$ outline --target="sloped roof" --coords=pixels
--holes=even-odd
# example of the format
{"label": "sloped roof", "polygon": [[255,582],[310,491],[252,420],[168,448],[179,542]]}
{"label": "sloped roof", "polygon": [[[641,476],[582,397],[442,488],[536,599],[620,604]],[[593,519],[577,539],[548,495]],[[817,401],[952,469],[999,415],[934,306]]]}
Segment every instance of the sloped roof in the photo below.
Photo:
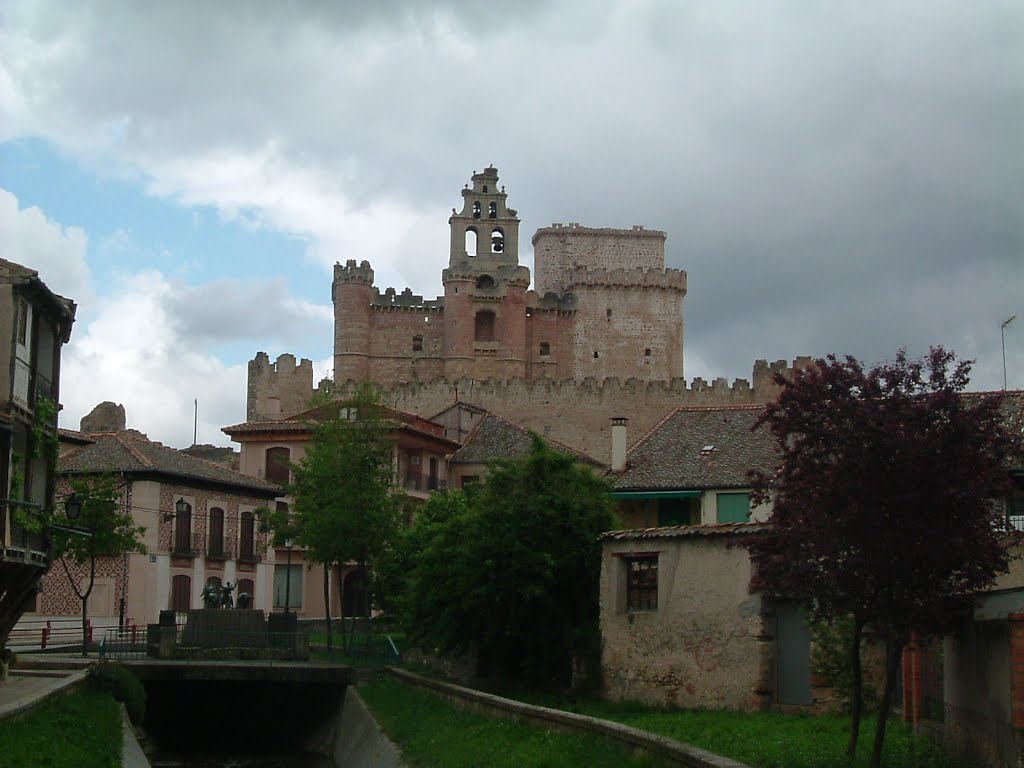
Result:
{"label": "sloped roof", "polygon": [[212,484],[272,499],[281,493],[279,486],[240,473],[217,464],[196,458],[148,439],[140,433],[129,430],[115,433],[101,433],[89,435],[96,442],[71,450],[59,460],[59,472],[63,474],[88,474],[109,473],[164,476],[187,483]]}
{"label": "sloped roof", "polygon": [[[500,459],[521,457],[528,454],[532,443],[531,432],[526,429],[491,413],[486,413],[470,433],[461,448],[453,454],[449,461],[453,464],[485,464]],[[604,467],[603,463],[581,452],[546,438],[542,438],[546,443],[559,452],[566,453],[594,466]]]}
{"label": "sloped roof", "polygon": [[[261,421],[250,421],[221,428],[223,432],[232,437],[251,434],[268,433],[278,434],[283,433],[311,434],[310,424],[322,418],[325,410],[329,407],[345,407],[345,401],[338,401],[327,405],[322,405],[284,419]],[[454,448],[460,444],[445,436],[443,425],[423,417],[383,406],[379,406],[383,413],[395,422],[395,429],[416,433],[448,444]]]}
{"label": "sloped roof", "polygon": [[75,319],[76,307],[75,302],[50,290],[39,276],[38,271],[10,261],[0,258],[0,284],[23,285],[30,285],[45,297],[51,304],[53,308],[67,322],[62,327],[61,337],[65,343],[70,339],[71,326]]}
{"label": "sloped roof", "polygon": [[754,470],[772,474],[780,462],[773,436],[766,427],[752,432],[754,425],[763,412],[763,406],[679,407],[671,412],[628,451],[626,471],[610,475],[616,490],[691,489],[749,487],[748,471]]}

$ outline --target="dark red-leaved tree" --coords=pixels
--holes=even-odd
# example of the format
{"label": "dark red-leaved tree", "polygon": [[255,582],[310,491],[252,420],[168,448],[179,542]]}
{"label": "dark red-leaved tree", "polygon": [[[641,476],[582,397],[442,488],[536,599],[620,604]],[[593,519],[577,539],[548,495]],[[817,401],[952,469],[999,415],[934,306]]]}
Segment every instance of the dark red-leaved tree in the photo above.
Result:
{"label": "dark red-leaved tree", "polygon": [[1001,397],[964,394],[971,366],[941,348],[933,348],[923,360],[909,360],[902,350],[895,361],[866,371],[856,359],[832,356],[777,382],[782,392],[757,424],[774,432],[783,460],[775,476],[754,475],[755,499],[772,501],[773,511],[769,530],[748,542],[755,569],[751,587],[769,598],[795,601],[818,620],[853,617],[853,689],[849,756],[855,755],[861,710],[860,642],[866,625],[886,641],[886,673],[871,764],[878,767],[901,652],[912,632],[942,633],[973,592],[986,588],[1009,566],[1004,538],[1008,531],[1001,507],[993,502],[1009,492],[1008,459],[1020,447],[1001,415]]}

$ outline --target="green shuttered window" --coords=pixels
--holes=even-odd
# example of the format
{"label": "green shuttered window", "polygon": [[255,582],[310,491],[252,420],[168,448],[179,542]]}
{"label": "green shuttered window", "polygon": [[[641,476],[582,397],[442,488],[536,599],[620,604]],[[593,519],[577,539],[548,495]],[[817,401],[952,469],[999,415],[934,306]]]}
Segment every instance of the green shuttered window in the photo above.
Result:
{"label": "green shuttered window", "polygon": [[740,493],[718,493],[717,498],[717,517],[719,523],[737,523],[748,522],[750,515],[750,502],[748,492]]}

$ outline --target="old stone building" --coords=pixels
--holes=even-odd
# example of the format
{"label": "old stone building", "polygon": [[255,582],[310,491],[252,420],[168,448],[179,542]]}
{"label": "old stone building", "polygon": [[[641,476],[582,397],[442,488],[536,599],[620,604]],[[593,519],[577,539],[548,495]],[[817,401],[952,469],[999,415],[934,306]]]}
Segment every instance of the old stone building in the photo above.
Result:
{"label": "old stone building", "polygon": [[[487,167],[462,190],[462,208],[451,212],[448,266],[442,272],[443,295],[434,299],[374,286],[374,273],[369,261],[336,264],[332,292],[335,310],[334,392],[344,397],[358,381],[369,379],[383,387],[386,405],[432,419],[459,402],[476,406],[601,460],[608,460],[610,417],[628,415],[637,434],[645,433],[669,411],[680,405],[727,405],[763,403],[776,397],[772,374],[788,370],[786,362],[756,361],[752,380],[683,380],[685,271],[664,267],[666,233],[638,226],[625,230],[556,224],[537,230],[532,239],[535,260],[534,289],[530,291],[531,271],[519,263],[519,220],[493,167]],[[248,365],[247,420],[283,419],[305,409],[313,393],[313,362],[283,354],[274,363],[261,351]]]}
{"label": "old stone building", "polygon": [[335,266],[333,297],[335,308],[335,381],[370,379],[385,385],[441,378],[575,379],[612,377],[664,380],[683,375],[683,298],[686,292],[686,273],[665,267],[665,233],[636,227],[631,230],[591,229],[574,224],[544,228],[534,234],[536,290],[530,291],[530,270],[519,263],[519,221],[516,210],[508,207],[495,167],[472,175],[472,186],[462,190],[462,208],[451,215],[449,264],[442,274],[444,295],[435,299],[373,287],[374,273],[368,261]]}

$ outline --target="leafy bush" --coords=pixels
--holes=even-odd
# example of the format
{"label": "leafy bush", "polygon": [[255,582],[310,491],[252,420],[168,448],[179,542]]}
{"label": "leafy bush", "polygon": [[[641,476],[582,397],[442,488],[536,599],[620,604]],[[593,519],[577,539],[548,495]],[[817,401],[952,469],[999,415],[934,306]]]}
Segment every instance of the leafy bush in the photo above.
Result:
{"label": "leafy bush", "polygon": [[111,663],[100,663],[90,668],[88,675],[90,686],[95,690],[109,693],[118,701],[124,704],[131,722],[137,725],[141,723],[145,715],[146,703],[146,692],[142,684],[136,676],[124,666]]}

